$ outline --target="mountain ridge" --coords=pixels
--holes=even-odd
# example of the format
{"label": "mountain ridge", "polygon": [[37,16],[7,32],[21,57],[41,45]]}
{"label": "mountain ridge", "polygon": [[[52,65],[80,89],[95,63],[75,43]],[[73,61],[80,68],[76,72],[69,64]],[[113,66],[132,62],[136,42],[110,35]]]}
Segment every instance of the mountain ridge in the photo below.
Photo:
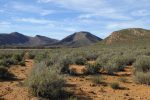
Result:
{"label": "mountain ridge", "polygon": [[43,36],[37,35],[33,37],[27,36],[22,34],[18,32],[14,32],[7,34],[8,33],[4,33],[0,34],[0,46],[8,45],[23,46],[38,46],[42,45],[51,44],[57,42],[58,42],[58,40],[50,38]]}
{"label": "mountain ridge", "polygon": [[66,37],[57,43],[55,44],[57,45],[61,45],[75,47],[85,46],[90,45],[97,42],[101,41],[102,39],[94,35],[89,32],[83,31],[79,31],[81,32],[76,32]]}
{"label": "mountain ridge", "polygon": [[128,43],[129,42],[133,43],[138,41],[142,41],[143,39],[143,41],[148,40],[150,40],[150,30],[146,29],[138,28],[126,28],[128,29],[124,29],[112,32],[111,35],[110,35],[105,39],[104,40],[106,44],[111,44],[119,42]]}

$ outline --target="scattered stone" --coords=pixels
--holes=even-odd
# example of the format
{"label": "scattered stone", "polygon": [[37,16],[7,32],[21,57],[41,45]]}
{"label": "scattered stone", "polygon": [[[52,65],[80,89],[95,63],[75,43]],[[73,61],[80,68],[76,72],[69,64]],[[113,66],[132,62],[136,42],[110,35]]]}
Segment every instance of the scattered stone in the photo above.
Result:
{"label": "scattered stone", "polygon": [[97,85],[93,84],[90,84],[91,87],[95,87]]}
{"label": "scattered stone", "polygon": [[129,96],[129,94],[127,93],[123,94],[126,96]]}
{"label": "scattered stone", "polygon": [[90,91],[89,93],[96,94],[94,91]]}

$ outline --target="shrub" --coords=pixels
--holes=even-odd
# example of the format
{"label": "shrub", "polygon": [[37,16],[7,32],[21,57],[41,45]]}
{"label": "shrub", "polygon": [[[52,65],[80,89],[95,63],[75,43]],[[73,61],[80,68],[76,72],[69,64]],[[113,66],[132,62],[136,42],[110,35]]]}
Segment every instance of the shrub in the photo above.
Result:
{"label": "shrub", "polygon": [[63,73],[69,74],[68,73],[70,74],[69,66],[73,63],[69,58],[64,58],[60,61],[61,71]]}
{"label": "shrub", "polygon": [[92,78],[93,83],[100,84],[103,82],[103,77],[101,76],[94,76],[94,78]]}
{"label": "shrub", "polygon": [[99,56],[96,61],[96,63],[98,63],[102,65],[103,67],[108,63],[109,59],[110,58],[106,56],[102,57],[104,56]]}
{"label": "shrub", "polygon": [[11,65],[17,64],[17,61],[13,59],[9,58],[5,58],[0,60],[0,65],[7,67],[9,67]]}
{"label": "shrub", "polygon": [[27,65],[25,63],[25,61],[22,61],[18,63],[20,64],[19,65],[23,66]]}
{"label": "shrub", "polygon": [[88,74],[97,74],[101,71],[99,70],[103,67],[101,65],[96,63],[97,64],[88,64],[86,65],[87,73]]}
{"label": "shrub", "polygon": [[120,87],[119,83],[113,82],[115,83],[111,83],[110,85],[112,89],[120,89]]}
{"label": "shrub", "polygon": [[85,65],[87,60],[85,58],[81,57],[77,57],[74,59],[74,63],[78,65]]}
{"label": "shrub", "polygon": [[124,55],[122,59],[124,63],[124,65],[132,65],[136,60],[133,56],[129,55],[125,55],[125,57]]}
{"label": "shrub", "polygon": [[88,61],[95,60],[99,57],[98,56],[97,54],[88,54],[86,57],[86,58]]}
{"label": "shrub", "polygon": [[19,62],[22,61],[23,57],[21,54],[15,54],[12,56],[12,60],[13,59]]}
{"label": "shrub", "polygon": [[0,66],[0,79],[10,79],[14,77],[14,75],[8,71],[8,69],[2,66]]}
{"label": "shrub", "polygon": [[133,66],[134,66],[137,71],[147,72],[150,71],[150,57],[146,56],[142,56],[138,58],[137,59]]}
{"label": "shrub", "polygon": [[29,87],[30,91],[34,96],[38,96],[46,98],[61,98],[61,95],[62,97],[64,93],[63,89],[63,85],[64,87],[65,82],[62,76],[54,69],[47,67],[44,63],[41,63],[37,64],[31,73],[26,81],[27,86]]}
{"label": "shrub", "polygon": [[75,97],[70,97],[66,100],[79,100]]}
{"label": "shrub", "polygon": [[39,53],[39,54],[35,56],[35,60],[38,62],[40,62],[44,59],[46,59],[48,55],[47,54],[46,52],[42,53]]}
{"label": "shrub", "polygon": [[142,73],[144,72],[136,72],[134,77],[134,81],[137,83],[141,84],[145,84],[150,85],[150,72]]}
{"label": "shrub", "polygon": [[34,59],[35,57],[35,55],[30,53],[28,53],[28,59]]}
{"label": "shrub", "polygon": [[120,82],[126,83],[127,81],[127,79],[123,77],[122,77],[118,79]]}

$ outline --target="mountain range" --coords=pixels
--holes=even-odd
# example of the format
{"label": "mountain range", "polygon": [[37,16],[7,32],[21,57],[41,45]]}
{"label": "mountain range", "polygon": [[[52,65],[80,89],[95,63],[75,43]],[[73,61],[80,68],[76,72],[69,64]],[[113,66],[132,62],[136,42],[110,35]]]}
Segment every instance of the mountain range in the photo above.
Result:
{"label": "mountain range", "polygon": [[44,36],[37,35],[34,37],[27,36],[17,32],[13,32],[9,34],[3,34],[5,33],[1,34],[0,35],[0,46],[5,46],[3,45],[8,46],[39,46],[43,45],[52,44],[58,42],[58,40],[49,38]]}
{"label": "mountain range", "polygon": [[103,40],[100,38],[94,35],[89,32],[84,31],[78,32],[76,32],[70,35],[59,41],[60,40],[50,38],[48,37],[37,35],[33,37],[24,35],[20,33],[16,32],[13,32],[8,34],[4,33],[0,33],[0,46],[24,46],[28,47],[39,46],[62,46],[77,47],[86,46],[102,41],[106,44],[123,43],[128,43],[141,42],[145,41],[146,42],[150,42],[150,30],[139,28],[127,28],[129,29],[124,29],[117,31],[114,32],[109,36]]}

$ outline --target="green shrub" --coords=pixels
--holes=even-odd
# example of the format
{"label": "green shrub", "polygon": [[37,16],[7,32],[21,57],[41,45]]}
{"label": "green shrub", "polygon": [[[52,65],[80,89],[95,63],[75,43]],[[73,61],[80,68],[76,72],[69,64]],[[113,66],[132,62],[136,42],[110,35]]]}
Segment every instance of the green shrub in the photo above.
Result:
{"label": "green shrub", "polygon": [[11,66],[9,65],[13,65],[17,64],[17,61],[11,58],[5,58],[0,60],[0,65],[7,67]]}
{"label": "green shrub", "polygon": [[136,72],[134,76],[134,81],[137,83],[141,84],[145,84],[150,85],[150,72],[145,72],[147,73],[141,72]]}
{"label": "green shrub", "polygon": [[115,82],[113,83],[110,84],[110,85],[112,89],[120,89],[120,87],[119,83]]}
{"label": "green shrub", "polygon": [[19,62],[22,61],[23,57],[21,54],[13,54],[12,58],[17,61]]}
{"label": "green shrub", "polygon": [[23,66],[27,65],[25,63],[25,61],[22,61],[18,63],[20,64],[19,65]]}
{"label": "green shrub", "polygon": [[69,66],[74,63],[68,58],[64,58],[60,61],[61,71],[63,73],[70,74]]}
{"label": "green shrub", "polygon": [[42,63],[37,64],[31,73],[26,81],[26,83],[29,88],[31,93],[35,96],[37,96],[47,98],[54,98],[52,99],[60,98],[64,95],[64,91],[63,89],[65,82],[62,76],[54,69],[50,68],[45,65],[46,64],[42,62]]}
{"label": "green shrub", "polygon": [[127,78],[122,77],[118,79],[120,82],[126,83],[127,82]]}
{"label": "green shrub", "polygon": [[66,100],[79,100],[75,97],[70,97]]}
{"label": "green shrub", "polygon": [[2,66],[0,66],[0,79],[10,79],[14,77],[14,75],[8,71],[8,69]]}
{"label": "green shrub", "polygon": [[78,57],[74,58],[74,63],[78,65],[85,65],[87,60],[85,58],[81,57]]}
{"label": "green shrub", "polygon": [[99,64],[98,63],[94,64],[88,64],[86,65],[87,73],[88,74],[97,74],[101,71],[99,70],[103,67]]}
{"label": "green shrub", "polygon": [[28,53],[28,59],[34,59],[35,57],[35,55],[30,53]]}
{"label": "green shrub", "polygon": [[47,52],[41,52],[43,53],[39,53],[39,54],[35,56],[35,60],[38,62],[44,61],[42,60],[48,58],[48,56]]}
{"label": "green shrub", "polygon": [[133,66],[134,66],[137,71],[147,72],[150,71],[150,57],[146,56],[141,56],[138,58],[137,59]]}
{"label": "green shrub", "polygon": [[97,54],[88,54],[86,57],[87,60],[90,61],[95,60],[99,57],[98,56]]}
{"label": "green shrub", "polygon": [[94,76],[92,79],[93,83],[100,84],[103,82],[104,78],[101,76]]}
{"label": "green shrub", "polygon": [[111,57],[107,57],[107,55],[105,56],[99,56],[96,61],[96,63],[98,63],[102,65],[104,67],[108,62],[110,58]]}

